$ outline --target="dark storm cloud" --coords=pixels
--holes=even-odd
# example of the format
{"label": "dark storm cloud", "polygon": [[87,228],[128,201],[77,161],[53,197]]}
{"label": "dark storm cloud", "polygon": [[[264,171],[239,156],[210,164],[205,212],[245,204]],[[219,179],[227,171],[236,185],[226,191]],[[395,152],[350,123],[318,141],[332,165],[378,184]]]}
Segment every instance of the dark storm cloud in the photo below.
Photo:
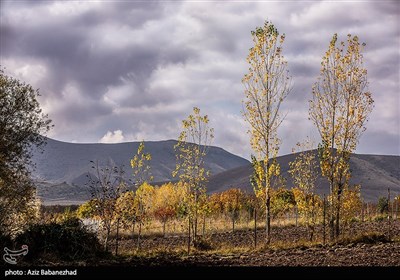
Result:
{"label": "dark storm cloud", "polygon": [[[399,127],[399,18],[399,5],[394,2],[223,2],[89,1],[43,1],[37,2],[3,1],[1,9],[1,64],[9,74],[28,82],[41,91],[41,103],[56,125],[50,136],[66,141],[103,142],[178,138],[181,120],[189,114],[193,106],[200,106],[202,113],[209,115],[216,132],[215,144],[246,157],[251,153],[246,125],[241,115],[243,92],[242,78],[248,67],[245,59],[252,44],[250,32],[267,20],[272,21],[286,38],[283,52],[293,79],[293,89],[282,108],[287,115],[279,133],[283,141],[280,154],[288,153],[296,142],[310,135],[318,138],[308,117],[308,100],[311,96],[311,88],[319,73],[321,59],[334,33],[339,33],[339,40],[345,40],[348,33],[357,34],[366,45],[364,56],[369,75],[370,87],[376,101],[375,108],[360,145],[362,151],[389,153],[398,153],[400,132],[392,127]],[[379,143],[385,145],[384,149],[376,148]]]}

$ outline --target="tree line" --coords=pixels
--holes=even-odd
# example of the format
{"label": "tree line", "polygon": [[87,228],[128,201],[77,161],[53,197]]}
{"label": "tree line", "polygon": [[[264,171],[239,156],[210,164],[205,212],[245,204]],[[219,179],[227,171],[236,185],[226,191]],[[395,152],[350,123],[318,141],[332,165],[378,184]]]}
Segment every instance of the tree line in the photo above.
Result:
{"label": "tree line", "polygon": [[[362,50],[365,44],[360,42],[357,36],[347,35],[347,42],[338,42],[337,34],[334,34],[322,59],[320,75],[312,88],[309,103],[309,117],[319,132],[318,156],[310,152],[314,145],[308,138],[294,148],[301,153],[290,166],[296,189],[287,192],[283,188],[285,183],[281,175],[280,167],[276,160],[282,140],[278,135],[278,129],[286,117],[281,112],[282,104],[292,92],[293,86],[287,62],[283,54],[284,37],[271,22],[266,21],[262,27],[257,27],[251,34],[254,44],[247,55],[248,72],[242,80],[244,87],[243,116],[250,125],[250,141],[254,154],[252,158],[254,173],[249,180],[254,189],[253,207],[263,209],[266,227],[266,245],[271,241],[271,218],[279,207],[289,207],[292,194],[301,213],[305,213],[308,227],[312,233],[315,213],[320,210],[321,198],[315,195],[316,179],[319,171],[330,182],[330,189],[326,209],[331,241],[339,237],[341,225],[345,216],[344,210],[349,202],[359,197],[359,188],[352,188],[349,183],[351,173],[349,163],[350,155],[355,149],[373,107],[372,95],[368,90],[367,71],[363,64]],[[236,208],[243,207],[242,197],[248,197],[235,189],[221,193],[218,198],[206,195],[206,184],[210,174],[203,162],[214,137],[214,130],[209,125],[208,115],[201,115],[199,108],[194,107],[192,112],[182,123],[182,127],[175,150],[177,163],[172,175],[180,181],[176,184],[167,184],[157,188],[150,185],[151,177],[149,166],[151,155],[144,152],[144,142],[130,161],[134,176],[133,189],[128,190],[129,185],[123,178],[124,169],[113,166],[105,166],[98,162],[92,161],[96,176],[89,175],[89,186],[93,199],[79,208],[82,215],[95,215],[101,218],[105,236],[105,249],[114,224],[117,230],[129,220],[133,228],[137,227],[139,240],[141,227],[150,216],[166,222],[172,217],[186,217],[188,233],[188,248],[197,241],[199,220],[204,217],[211,200],[222,206],[221,211],[230,210],[234,229]],[[0,221],[2,233],[11,233],[22,229],[36,212],[34,186],[30,177],[31,159],[31,147],[42,146],[46,139],[42,137],[51,127],[51,121],[42,112],[36,98],[40,94],[29,86],[5,75],[1,71],[0,88],[1,111],[0,126],[1,139],[0,145]]]}

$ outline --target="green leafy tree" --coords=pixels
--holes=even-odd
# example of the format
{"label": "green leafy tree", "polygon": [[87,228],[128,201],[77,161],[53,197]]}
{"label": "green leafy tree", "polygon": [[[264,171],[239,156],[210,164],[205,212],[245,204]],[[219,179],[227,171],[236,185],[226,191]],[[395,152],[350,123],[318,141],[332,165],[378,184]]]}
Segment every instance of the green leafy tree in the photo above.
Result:
{"label": "green leafy tree", "polygon": [[34,149],[40,149],[45,144],[46,139],[43,135],[52,127],[51,122],[47,115],[43,114],[38,101],[39,91],[35,90],[31,86],[4,74],[4,70],[0,69],[0,234],[12,235],[21,230],[32,220],[37,212],[35,198],[35,187],[30,175],[31,171],[35,168],[31,160]]}
{"label": "green leafy tree", "polygon": [[276,217],[282,215],[286,213],[293,208],[296,204],[295,197],[292,191],[284,188],[280,187],[278,188],[272,192],[271,203],[271,211],[274,217]]}
{"label": "green leafy tree", "polygon": [[90,219],[95,218],[98,214],[98,208],[97,210],[98,203],[96,199],[92,199],[80,205],[76,212],[77,217],[83,219]]}
{"label": "green leafy tree", "polygon": [[334,34],[327,51],[321,62],[321,68],[320,77],[313,87],[309,110],[310,117],[319,131],[322,143],[320,147],[320,163],[322,174],[330,181],[329,219],[331,239],[339,236],[340,230],[340,208],[342,204],[342,192],[348,184],[351,175],[349,163],[351,153],[355,150],[361,134],[366,129],[365,124],[373,107],[373,100],[368,90],[367,71],[363,64],[362,48],[366,44],[360,44],[358,37],[349,34],[347,38],[347,47],[345,42],[337,43],[337,34]]}
{"label": "green leafy tree", "polygon": [[377,205],[377,209],[380,214],[388,213],[389,209],[389,202],[387,197],[379,197]]}
{"label": "green leafy tree", "polygon": [[279,148],[281,142],[277,135],[277,131],[283,119],[279,114],[282,103],[291,91],[291,79],[287,67],[287,63],[284,58],[282,53],[283,43],[285,39],[285,34],[280,35],[275,26],[271,22],[266,21],[263,27],[257,27],[256,30],[251,32],[253,39],[254,45],[249,51],[247,61],[249,64],[249,73],[245,75],[242,81],[245,87],[244,114],[246,121],[250,124],[251,144],[253,149],[257,154],[257,160],[263,162],[264,168],[262,172],[266,179],[262,183],[265,189],[266,233],[266,243],[270,243],[270,234],[271,208],[270,204],[271,198],[271,177],[276,169],[271,163],[271,159],[273,159],[277,156]]}

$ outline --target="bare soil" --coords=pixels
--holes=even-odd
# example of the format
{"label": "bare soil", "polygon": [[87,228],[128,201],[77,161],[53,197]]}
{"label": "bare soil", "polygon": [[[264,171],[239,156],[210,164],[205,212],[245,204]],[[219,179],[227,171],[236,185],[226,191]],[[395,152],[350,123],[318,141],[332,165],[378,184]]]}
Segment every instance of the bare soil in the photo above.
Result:
{"label": "bare soil", "polygon": [[[322,227],[316,228],[316,237],[319,242],[307,243],[307,229],[303,227],[289,226],[273,227],[271,245],[267,247],[263,245],[265,235],[263,229],[259,228],[257,232],[258,246],[254,250],[254,231],[248,230],[216,233],[208,235],[205,243],[210,246],[209,250],[192,250],[191,254],[183,253],[187,245],[187,236],[151,236],[143,237],[140,246],[140,253],[154,252],[143,257],[138,254],[130,254],[137,250],[137,239],[125,239],[120,241],[120,251],[123,256],[112,261],[98,262],[94,265],[155,266],[275,266],[304,266],[308,267],[345,266],[381,266],[400,267],[400,220],[392,221],[391,228],[391,241],[388,240],[388,221],[377,221],[352,224],[343,234],[340,242],[322,245]],[[372,240],[354,238],[366,233],[376,233],[376,238]]]}

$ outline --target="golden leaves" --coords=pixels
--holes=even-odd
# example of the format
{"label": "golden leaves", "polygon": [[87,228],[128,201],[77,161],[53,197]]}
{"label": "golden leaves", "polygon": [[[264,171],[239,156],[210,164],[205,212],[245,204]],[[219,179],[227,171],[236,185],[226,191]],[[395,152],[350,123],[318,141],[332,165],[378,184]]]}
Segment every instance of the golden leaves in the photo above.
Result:
{"label": "golden leaves", "polygon": [[289,93],[291,89],[291,78],[287,70],[287,63],[282,55],[282,45],[285,38],[284,34],[280,36],[274,25],[270,22],[266,21],[263,27],[258,27],[252,32],[254,44],[254,47],[250,49],[247,60],[250,65],[249,69],[249,73],[245,75],[242,81],[245,87],[244,117],[251,126],[251,145],[254,151],[258,154],[259,158],[267,160],[277,154],[280,142],[277,136],[277,129],[282,121],[279,112],[280,105]]}
{"label": "golden leaves", "polygon": [[150,170],[150,166],[147,162],[151,161],[151,154],[149,153],[145,153],[144,150],[145,146],[143,140],[139,145],[138,149],[136,153],[132,159],[130,160],[131,168],[133,169],[133,173],[135,180],[135,184],[138,186],[142,185],[145,182],[151,181],[153,180],[153,176],[151,174]]}
{"label": "golden leaves", "polygon": [[187,186],[188,190],[184,203],[185,213],[192,217],[197,215],[198,212],[204,207],[205,184],[209,176],[209,171],[205,170],[205,165],[204,160],[212,140],[214,137],[214,129],[209,127],[209,119],[207,115],[201,116],[199,107],[194,107],[193,112],[186,119],[182,121],[183,129],[179,137],[178,142],[175,146],[176,156],[177,161],[175,170],[171,173],[174,177],[179,176],[180,181]]}

